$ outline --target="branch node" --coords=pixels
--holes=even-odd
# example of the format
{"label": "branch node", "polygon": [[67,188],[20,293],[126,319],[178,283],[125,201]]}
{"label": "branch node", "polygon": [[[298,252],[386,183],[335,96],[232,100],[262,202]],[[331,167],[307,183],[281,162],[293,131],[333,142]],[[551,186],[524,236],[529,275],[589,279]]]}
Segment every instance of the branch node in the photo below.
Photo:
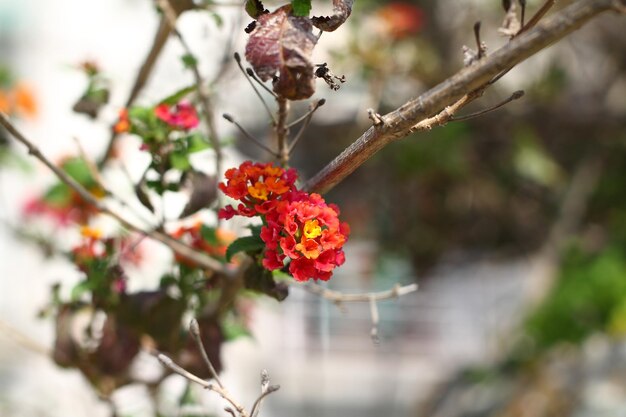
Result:
{"label": "branch node", "polygon": [[370,108],[367,109],[368,117],[369,119],[373,121],[374,126],[376,126],[385,125],[385,121],[381,115]]}

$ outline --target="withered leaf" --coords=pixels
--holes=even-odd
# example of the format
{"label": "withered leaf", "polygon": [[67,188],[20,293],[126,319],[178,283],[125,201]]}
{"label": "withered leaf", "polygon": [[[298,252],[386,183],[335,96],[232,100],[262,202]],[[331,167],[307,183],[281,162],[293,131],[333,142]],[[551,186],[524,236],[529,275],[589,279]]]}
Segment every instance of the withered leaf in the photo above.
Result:
{"label": "withered leaf", "polygon": [[333,0],[333,14],[330,16],[320,16],[312,17],[311,20],[314,26],[323,31],[331,32],[335,30],[343,24],[347,20],[351,13],[352,7],[354,0]]}
{"label": "withered leaf", "polygon": [[282,7],[271,13],[260,15],[257,26],[252,32],[246,46],[246,58],[250,63],[261,80],[266,81],[273,79],[273,91],[280,96],[292,100],[308,99],[315,91],[315,84],[314,69],[311,59],[312,50],[317,41],[317,37],[312,33],[312,24],[308,18],[294,16],[291,11],[291,5]]}

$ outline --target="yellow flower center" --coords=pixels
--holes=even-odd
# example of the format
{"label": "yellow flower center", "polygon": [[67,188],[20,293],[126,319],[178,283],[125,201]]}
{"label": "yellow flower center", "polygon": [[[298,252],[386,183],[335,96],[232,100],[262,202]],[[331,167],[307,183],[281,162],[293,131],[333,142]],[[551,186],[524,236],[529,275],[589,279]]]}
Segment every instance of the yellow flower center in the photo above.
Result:
{"label": "yellow flower center", "polygon": [[306,221],[303,229],[304,235],[305,237],[309,239],[313,239],[320,236],[322,234],[322,230],[319,224],[317,219],[313,219],[315,220],[310,220]]}
{"label": "yellow flower center", "polygon": [[102,237],[102,231],[98,229],[85,226],[81,227],[80,232],[83,237],[90,238],[98,240]]}
{"label": "yellow flower center", "polygon": [[249,194],[253,197],[262,200],[267,200],[268,196],[268,189],[266,185],[264,183],[260,182],[256,182],[254,186],[249,186],[248,189]]}

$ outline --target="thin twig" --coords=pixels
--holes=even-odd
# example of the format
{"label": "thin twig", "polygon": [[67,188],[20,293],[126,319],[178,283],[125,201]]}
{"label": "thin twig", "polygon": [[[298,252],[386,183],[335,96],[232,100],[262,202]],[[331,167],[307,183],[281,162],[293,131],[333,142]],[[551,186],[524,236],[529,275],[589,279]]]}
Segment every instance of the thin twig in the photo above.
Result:
{"label": "thin twig", "polygon": [[208,368],[212,377],[221,388],[225,388],[221,381],[215,369],[208,356],[205,348],[202,342],[199,325],[197,319],[193,318],[190,323],[189,329],[198,349],[200,352],[204,361]]}
{"label": "thin twig", "polygon": [[462,116],[455,117],[453,116],[449,121],[465,121],[473,118],[478,117],[498,109],[511,102],[512,101],[519,99],[524,96],[524,90],[519,90],[514,92],[511,96],[499,103],[489,108],[470,114]]}
{"label": "thin twig", "polygon": [[248,139],[261,148],[269,153],[275,157],[279,157],[278,153],[273,150],[261,142],[245,130],[231,115],[227,114],[223,114],[224,119],[230,122],[236,126],[244,136],[244,137]]}
{"label": "thin twig", "polygon": [[276,121],[274,117],[273,113],[270,109],[268,104],[265,101],[263,97],[252,81],[243,67],[241,62],[241,58],[239,53],[235,52],[233,56],[239,68],[245,77],[262,103],[270,118],[272,122],[272,125],[276,125]]}
{"label": "thin twig", "polygon": [[372,322],[371,336],[373,343],[378,344],[380,341],[378,334],[379,314],[376,300],[372,296],[369,301],[370,307],[370,311]]}
{"label": "thin twig", "polygon": [[417,131],[429,130],[436,126],[442,126],[452,120],[457,111],[464,107],[482,95],[485,88],[481,88],[465,95],[450,106],[445,107],[441,112],[432,117],[423,120],[410,128],[409,132],[413,133]]}
{"label": "thin twig", "polygon": [[289,100],[280,96],[276,100],[278,105],[277,116],[277,121],[275,127],[276,142],[279,156],[279,160],[282,166],[287,166],[289,159],[289,152],[288,137],[289,131],[287,123],[288,116],[289,114],[290,104]]}
{"label": "thin twig", "polygon": [[92,161],[88,156],[78,138],[77,137],[73,137],[81,158],[85,163],[91,175],[94,179],[99,187],[103,190],[105,196],[111,198],[125,208],[133,212],[136,217],[149,227],[152,227],[152,221],[145,218],[142,213],[139,213],[134,207],[119,196],[115,194],[106,186],[101,173],[98,168],[97,164]]}
{"label": "thin twig", "polygon": [[147,236],[164,244],[176,253],[198,264],[199,267],[223,273],[230,277],[237,272],[226,267],[220,262],[203,253],[197,251],[183,243],[158,230],[153,230],[147,231],[136,225],[130,222],[116,212],[112,210],[97,199],[85,188],[60,168],[55,165],[29,140],[12,124],[4,113],[0,112],[0,124],[18,141],[27,147],[29,153],[45,165],[63,182],[79,194],[79,196],[98,211],[115,219],[126,228]]}
{"label": "thin twig", "polygon": [[418,289],[418,285],[414,283],[405,286],[395,285],[392,289],[378,292],[362,293],[345,294],[341,292],[328,289],[316,284],[310,282],[306,284],[297,286],[313,294],[320,296],[323,298],[336,303],[349,302],[371,302],[371,300],[377,301],[396,298],[403,296],[416,291]]}
{"label": "thin twig", "polygon": [[[311,109],[307,113],[304,118],[304,121],[301,126],[299,130],[290,143],[288,149],[288,154],[291,154],[296,145],[303,135],[310,123],[315,111],[325,103],[325,99],[321,99],[313,104]],[[291,124],[286,127],[292,126]]]}
{"label": "thin twig", "polygon": [[252,69],[252,68],[249,67],[245,69],[246,74],[273,97],[276,98],[277,96],[265,83],[258,78]]}
{"label": "thin twig", "polygon": [[[196,89],[201,105],[207,130],[209,134],[209,138],[215,154],[215,171],[218,178],[222,173],[222,167],[223,155],[217,129],[215,124],[213,108],[209,94],[205,91],[205,83],[199,69],[194,55],[190,47],[176,26],[177,16],[169,0],[156,0],[163,11],[171,29],[188,55],[192,57],[190,68],[193,74],[196,85]],[[217,193],[217,197],[216,212],[223,206],[223,199],[221,193]]]}
{"label": "thin twig", "polygon": [[51,356],[51,352],[46,348],[36,341],[23,333],[19,330],[11,326],[7,323],[0,319],[0,333],[4,333],[6,337],[13,341],[19,345],[33,352],[49,357]]}
{"label": "thin twig", "polygon": [[542,6],[533,16],[525,25],[522,19],[522,27],[518,33],[514,36],[517,36],[535,26],[548,11],[553,7],[557,0],[547,0]]}
{"label": "thin twig", "polygon": [[217,393],[234,407],[240,415],[242,417],[249,417],[249,416],[244,407],[235,400],[226,389],[212,384],[196,376],[178,365],[169,357],[159,352],[154,352],[152,353],[165,367],[189,380],[198,384],[204,388],[213,391]]}
{"label": "thin twig", "polygon": [[296,125],[306,119],[320,107],[324,105],[326,101],[326,100],[322,98],[312,103],[312,105],[308,111],[304,114],[288,124],[287,127],[290,128]]}
{"label": "thin twig", "polygon": [[273,392],[277,391],[281,387],[277,385],[270,386],[270,380],[269,373],[264,369],[261,373],[261,394],[256,400],[253,405],[250,413],[251,417],[257,417],[262,405],[264,398]]}

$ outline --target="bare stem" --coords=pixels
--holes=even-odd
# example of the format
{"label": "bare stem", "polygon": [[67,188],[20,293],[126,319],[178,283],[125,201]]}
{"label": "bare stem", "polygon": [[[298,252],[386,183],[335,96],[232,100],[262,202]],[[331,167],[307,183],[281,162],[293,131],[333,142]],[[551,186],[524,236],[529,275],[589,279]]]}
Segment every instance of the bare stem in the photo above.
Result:
{"label": "bare stem", "polygon": [[236,401],[224,387],[216,386],[204,380],[189,372],[175,363],[170,357],[158,352],[153,352],[153,354],[165,367],[189,380],[198,384],[207,389],[217,393],[234,407],[241,417],[249,417],[249,415],[243,406]]}
{"label": "bare stem", "polygon": [[336,303],[349,302],[369,302],[397,298],[416,291],[418,288],[418,284],[410,284],[405,286],[395,285],[392,289],[379,292],[362,293],[346,294],[325,288],[317,284],[312,283],[308,283],[301,286],[300,287],[311,293],[322,297],[323,298]]}
{"label": "bare stem", "polygon": [[[243,67],[241,63],[241,58],[239,54],[235,52],[234,54],[234,58],[239,68],[248,82],[262,103],[271,120],[272,120],[272,125],[276,126],[276,121],[273,114],[268,105],[265,101],[263,97],[252,81],[247,72]],[[276,96],[273,94],[272,92],[273,96]]]}
{"label": "bare stem", "polygon": [[511,96],[499,103],[489,108],[470,114],[462,116],[452,118],[451,121],[463,121],[478,117],[488,113],[496,110],[513,101],[521,98],[524,94],[524,90],[519,90],[514,92]]}
{"label": "bare stem", "polygon": [[207,354],[203,343],[202,342],[199,325],[196,319],[194,317],[191,321],[189,328],[193,338],[202,357],[210,372],[212,377],[221,388],[224,388],[224,386],[219,378],[217,373]]}
{"label": "bare stem", "polygon": [[204,388],[213,391],[217,393],[234,407],[240,415],[242,417],[249,417],[249,415],[243,406],[238,403],[230,394],[227,390],[219,386],[216,386],[196,376],[178,365],[169,357],[159,352],[153,352],[153,354],[165,367],[191,381],[200,385]]}
{"label": "bare stem", "polygon": [[288,99],[278,96],[276,99],[278,104],[277,119],[275,130],[279,160],[282,166],[287,166],[289,159],[289,154],[288,135],[289,131],[287,121],[290,107]]}
{"label": "bare stem", "polygon": [[288,152],[290,155],[296,145],[303,135],[310,123],[315,111],[325,103],[324,98],[313,103],[312,104],[310,109],[303,117],[288,125],[287,127],[289,127],[301,120],[305,120],[299,130],[295,136],[292,140],[288,147]]}
{"label": "bare stem", "polygon": [[[222,173],[222,167],[223,155],[217,129],[215,123],[215,118],[213,106],[209,94],[207,93],[205,84],[194,57],[191,61],[190,67],[194,76],[196,86],[196,90],[200,101],[206,127],[209,134],[209,139],[215,153],[215,167],[216,177],[220,177]],[[169,24],[171,29],[189,56],[194,56],[191,49],[185,39],[176,27],[177,15],[169,0],[157,0]],[[221,193],[217,193],[217,199],[216,212],[223,206],[223,200]]]}
{"label": "bare stem", "polygon": [[236,121],[231,115],[227,114],[223,114],[224,119],[234,124],[240,131],[244,136],[246,138],[251,141],[259,147],[266,151],[275,157],[279,156],[277,152],[268,147],[245,130],[241,124]]}

